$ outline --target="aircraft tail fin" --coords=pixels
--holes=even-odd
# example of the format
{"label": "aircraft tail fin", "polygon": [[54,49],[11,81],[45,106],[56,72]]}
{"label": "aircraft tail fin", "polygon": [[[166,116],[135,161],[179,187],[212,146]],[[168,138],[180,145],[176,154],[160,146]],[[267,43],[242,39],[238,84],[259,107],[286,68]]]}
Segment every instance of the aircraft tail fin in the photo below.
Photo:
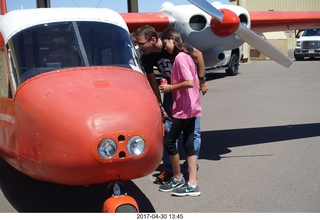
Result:
{"label": "aircraft tail fin", "polygon": [[0,14],[3,15],[7,13],[7,11],[6,0],[0,0]]}

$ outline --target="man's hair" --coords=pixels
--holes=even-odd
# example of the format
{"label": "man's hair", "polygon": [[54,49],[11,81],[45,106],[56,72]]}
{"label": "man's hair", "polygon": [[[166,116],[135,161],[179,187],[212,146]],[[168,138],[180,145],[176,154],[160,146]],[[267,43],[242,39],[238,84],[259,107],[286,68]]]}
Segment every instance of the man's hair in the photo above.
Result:
{"label": "man's hair", "polygon": [[157,41],[159,37],[156,31],[152,26],[148,25],[143,25],[145,26],[142,26],[135,31],[135,32],[131,35],[135,38],[141,35],[145,35],[143,36],[147,39],[152,39],[150,38],[155,37]]}

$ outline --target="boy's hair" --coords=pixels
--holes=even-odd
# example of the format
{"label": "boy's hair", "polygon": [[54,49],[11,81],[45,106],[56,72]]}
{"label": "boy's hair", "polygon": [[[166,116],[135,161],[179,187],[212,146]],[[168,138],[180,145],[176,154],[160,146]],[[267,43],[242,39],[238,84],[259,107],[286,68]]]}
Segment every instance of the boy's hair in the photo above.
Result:
{"label": "boy's hair", "polygon": [[155,37],[157,41],[159,37],[156,31],[152,26],[148,25],[143,25],[145,26],[142,26],[135,31],[135,32],[131,35],[135,38],[141,35],[145,35],[143,36],[147,39],[152,39],[150,38]]}

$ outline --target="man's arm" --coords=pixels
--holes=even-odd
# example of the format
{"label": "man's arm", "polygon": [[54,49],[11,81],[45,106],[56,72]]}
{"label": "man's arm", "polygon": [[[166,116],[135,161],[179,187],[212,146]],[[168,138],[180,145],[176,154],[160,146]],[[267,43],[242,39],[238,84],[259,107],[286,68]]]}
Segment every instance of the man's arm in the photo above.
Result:
{"label": "man's arm", "polygon": [[204,59],[202,55],[202,52],[198,50],[195,48],[193,48],[192,55],[192,57],[194,61],[197,66],[198,73],[199,77],[200,85],[200,89],[203,95],[207,92],[208,88],[208,84],[207,84],[205,79],[202,77],[205,77],[205,68]]}
{"label": "man's arm", "polygon": [[147,78],[151,87],[153,91],[156,96],[160,106],[162,103],[161,97],[158,84],[156,80],[156,78],[154,74],[155,73],[149,73],[148,75],[147,73]]}
{"label": "man's arm", "polygon": [[161,110],[163,121],[168,120],[172,121],[171,120],[167,114],[163,106],[162,105],[162,101],[160,93],[158,84],[156,80],[156,78],[154,73],[149,73],[148,75],[147,73],[147,78],[152,89],[157,99]]}

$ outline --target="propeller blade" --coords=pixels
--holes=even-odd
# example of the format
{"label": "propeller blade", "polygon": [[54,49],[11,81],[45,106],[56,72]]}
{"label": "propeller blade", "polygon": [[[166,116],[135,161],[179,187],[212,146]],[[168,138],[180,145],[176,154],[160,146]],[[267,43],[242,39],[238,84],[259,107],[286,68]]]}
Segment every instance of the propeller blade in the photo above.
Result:
{"label": "propeller blade", "polygon": [[245,26],[241,24],[235,34],[253,47],[262,53],[276,62],[288,68],[292,65],[292,61],[289,57],[284,54],[279,50],[272,44]]}
{"label": "propeller blade", "polygon": [[188,1],[196,6],[210,15],[220,22],[222,21],[224,15],[221,11],[217,9],[208,2],[205,0],[188,0]]}

